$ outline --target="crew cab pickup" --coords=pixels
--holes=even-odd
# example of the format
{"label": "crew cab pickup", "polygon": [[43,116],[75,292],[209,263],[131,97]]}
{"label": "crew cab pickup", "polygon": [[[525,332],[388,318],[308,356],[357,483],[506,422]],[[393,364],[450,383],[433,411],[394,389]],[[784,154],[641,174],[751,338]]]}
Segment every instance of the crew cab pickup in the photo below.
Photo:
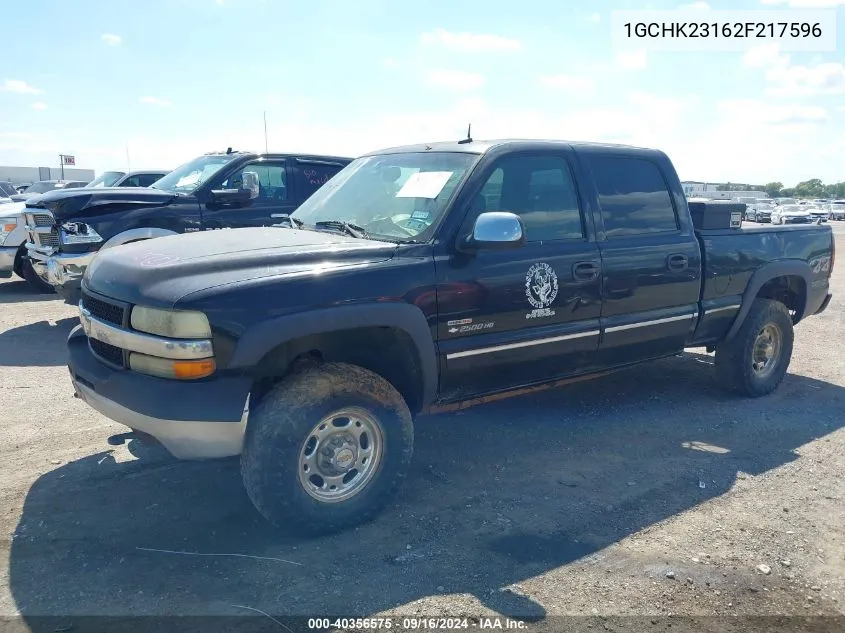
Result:
{"label": "crew cab pickup", "polygon": [[747,396],[764,396],[778,387],[790,363],[794,325],[826,308],[835,252],[829,226],[730,228],[740,224],[740,212],[725,221],[690,208],[670,159],[660,151],[620,146],[549,141],[468,141],[387,149],[357,158],[279,226],[166,237],[101,253],[84,274],[79,326],[69,335],[69,368],[76,395],[105,416],[158,440],[178,458],[211,458],[240,455],[244,484],[257,509],[272,522],[323,532],[343,529],[374,516],[387,503],[410,467],[414,417],[473,399],[620,368],[702,347],[715,351],[715,372],[723,385]]}
{"label": "crew cab pickup", "polygon": [[67,303],[78,304],[80,282],[85,270],[97,252],[127,243],[170,235],[215,229],[272,225],[291,212],[352,159],[342,157],[281,154],[260,155],[229,151],[207,154],[190,161],[146,187],[94,187],[50,192],[27,202],[26,212],[28,236],[26,247],[29,264],[24,270],[30,283],[46,292],[58,291]]}

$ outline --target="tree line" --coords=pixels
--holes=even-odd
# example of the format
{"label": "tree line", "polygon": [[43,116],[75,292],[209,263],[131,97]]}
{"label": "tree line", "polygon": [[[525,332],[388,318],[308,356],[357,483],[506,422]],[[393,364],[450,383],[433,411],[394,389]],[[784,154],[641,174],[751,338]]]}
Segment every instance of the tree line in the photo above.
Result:
{"label": "tree line", "polygon": [[717,191],[762,191],[773,197],[820,198],[831,198],[836,199],[845,198],[845,181],[826,185],[819,179],[811,179],[798,183],[794,188],[785,188],[781,182],[771,182],[764,185],[758,185],[727,183],[717,186]]}

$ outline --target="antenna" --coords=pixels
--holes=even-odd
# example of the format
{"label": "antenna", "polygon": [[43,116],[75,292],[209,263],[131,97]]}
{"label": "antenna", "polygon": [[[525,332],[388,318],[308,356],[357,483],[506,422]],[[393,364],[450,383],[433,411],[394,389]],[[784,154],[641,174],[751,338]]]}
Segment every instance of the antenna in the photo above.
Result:
{"label": "antenna", "polygon": [[467,135],[466,139],[464,139],[460,141],[457,142],[460,144],[465,144],[473,142],[473,140],[471,136],[471,122],[468,126]]}
{"label": "antenna", "polygon": [[127,168],[127,172],[131,172],[131,163],[130,158],[128,141],[127,140],[126,146],[126,150]]}
{"label": "antenna", "polygon": [[267,126],[266,111],[264,111],[264,125],[265,147],[265,154],[269,154],[268,146],[267,133]]}

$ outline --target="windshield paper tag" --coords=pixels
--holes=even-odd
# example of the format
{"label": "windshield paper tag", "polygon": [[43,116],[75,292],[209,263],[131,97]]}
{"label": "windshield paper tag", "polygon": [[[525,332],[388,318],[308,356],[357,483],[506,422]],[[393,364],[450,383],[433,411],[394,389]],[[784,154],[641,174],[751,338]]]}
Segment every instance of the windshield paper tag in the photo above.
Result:
{"label": "windshield paper tag", "polygon": [[439,195],[454,172],[417,172],[409,177],[400,190],[396,193],[395,197],[400,198],[423,198],[434,199]]}
{"label": "windshield paper tag", "polygon": [[426,221],[429,220],[431,215],[429,211],[421,210],[417,210],[412,212],[410,216],[412,220],[422,220]]}

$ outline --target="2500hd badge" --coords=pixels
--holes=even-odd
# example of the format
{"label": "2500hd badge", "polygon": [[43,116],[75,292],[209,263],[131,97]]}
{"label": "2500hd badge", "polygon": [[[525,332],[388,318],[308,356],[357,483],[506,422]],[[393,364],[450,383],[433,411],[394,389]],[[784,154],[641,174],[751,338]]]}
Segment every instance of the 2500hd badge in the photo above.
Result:
{"label": "2500hd badge", "polygon": [[416,415],[469,400],[629,366],[699,347],[715,350],[715,373],[722,386],[744,396],[760,397],[775,391],[788,370],[796,325],[827,308],[835,250],[830,226],[818,225],[740,229],[719,225],[718,209],[691,210],[670,159],[657,150],[557,141],[474,141],[393,148],[359,157],[313,194],[279,226],[181,234],[104,250],[91,261],[82,280],[81,325],[68,337],[69,367],[75,391],[99,412],[162,443],[178,458],[197,459],[240,455],[243,483],[257,510],[272,522],[313,533],[340,530],[373,518],[394,496],[412,461]]}

